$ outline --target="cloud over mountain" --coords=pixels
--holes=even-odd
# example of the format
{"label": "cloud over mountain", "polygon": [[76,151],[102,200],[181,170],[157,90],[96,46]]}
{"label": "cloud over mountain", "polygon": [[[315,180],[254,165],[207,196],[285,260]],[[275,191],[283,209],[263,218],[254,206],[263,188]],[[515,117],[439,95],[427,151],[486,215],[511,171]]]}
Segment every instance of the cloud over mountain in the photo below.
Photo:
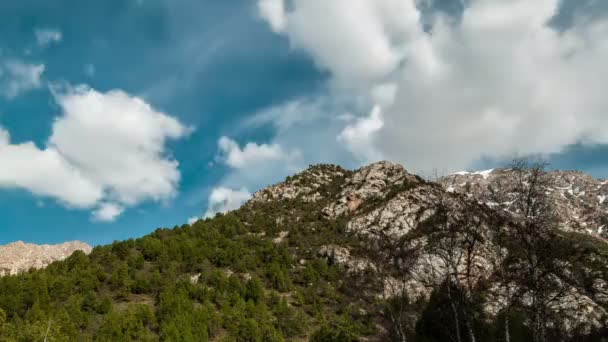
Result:
{"label": "cloud over mountain", "polygon": [[[501,158],[516,154],[556,153],[574,143],[597,144],[608,143],[606,132],[608,101],[601,90],[608,79],[608,72],[602,63],[608,58],[608,20],[604,17],[594,18],[580,14],[568,27],[557,27],[552,21],[560,9],[560,0],[469,1],[458,19],[437,12],[429,19],[430,29],[423,28],[422,15],[414,0],[339,0],[330,2],[319,0],[294,0],[287,6],[280,0],[258,2],[260,14],[278,34],[285,36],[295,48],[307,52],[319,67],[332,75],[330,91],[350,92],[353,97],[364,96],[374,105],[381,105],[381,117],[368,110],[356,114],[370,115],[341,134],[342,138],[366,122],[376,122],[371,147],[366,144],[349,145],[355,155],[370,154],[363,150],[373,148],[381,157],[403,162],[409,167],[420,170],[435,168],[461,169],[484,157]],[[379,87],[392,87],[395,91],[394,101],[382,104],[373,95]]]}

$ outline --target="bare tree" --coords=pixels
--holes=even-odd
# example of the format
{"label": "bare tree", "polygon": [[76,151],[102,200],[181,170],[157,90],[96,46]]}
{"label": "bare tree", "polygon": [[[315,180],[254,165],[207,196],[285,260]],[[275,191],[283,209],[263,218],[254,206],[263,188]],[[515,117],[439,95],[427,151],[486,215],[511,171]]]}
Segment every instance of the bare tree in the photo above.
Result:
{"label": "bare tree", "polygon": [[475,202],[466,200],[459,195],[442,192],[437,197],[434,204],[435,212],[431,220],[426,223],[426,236],[428,240],[426,253],[436,256],[440,262],[435,271],[444,282],[447,299],[451,308],[454,325],[454,340],[458,342],[462,341],[465,335],[461,330],[461,325],[466,328],[466,335],[471,342],[475,342],[477,338],[474,330],[475,314],[474,308],[479,292],[479,285],[484,273],[480,264],[482,257],[484,241],[484,231],[488,228],[483,225],[486,220],[483,208]]}
{"label": "bare tree", "polygon": [[509,247],[508,276],[504,274],[506,282],[510,278],[516,280],[520,291],[517,295],[527,302],[524,307],[529,313],[530,327],[532,331],[534,342],[544,342],[547,338],[547,327],[551,304],[559,300],[565,296],[567,288],[559,275],[563,266],[560,262],[555,248],[559,239],[557,227],[558,223],[555,209],[549,196],[549,192],[553,185],[551,179],[545,170],[547,164],[541,161],[532,163],[527,160],[522,159],[513,161],[510,168],[510,185],[506,190],[506,196],[510,197],[508,210],[515,214],[515,219],[510,237]]}
{"label": "bare tree", "polygon": [[409,295],[407,291],[409,282],[412,278],[411,270],[419,254],[419,248],[405,237],[398,237],[388,234],[384,231],[379,231],[367,245],[366,253],[371,262],[368,268],[372,273],[373,279],[380,286],[380,297],[384,313],[390,324],[391,333],[394,339],[401,342],[407,342],[408,334],[413,329],[416,317],[411,305]]}
{"label": "bare tree", "polygon": [[510,342],[510,316],[513,308],[521,292],[516,284],[510,276],[508,265],[509,252],[506,247],[508,236],[502,224],[497,224],[492,235],[492,244],[494,249],[492,261],[494,272],[494,279],[498,285],[491,292],[495,298],[495,303],[501,307],[504,318],[503,326],[503,330],[505,342]]}

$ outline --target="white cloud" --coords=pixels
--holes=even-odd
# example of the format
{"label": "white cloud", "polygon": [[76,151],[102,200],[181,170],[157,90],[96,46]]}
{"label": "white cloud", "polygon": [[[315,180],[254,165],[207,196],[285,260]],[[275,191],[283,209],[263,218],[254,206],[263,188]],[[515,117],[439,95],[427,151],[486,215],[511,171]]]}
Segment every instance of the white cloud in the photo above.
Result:
{"label": "white cloud", "polygon": [[225,213],[225,212],[237,209],[252,196],[246,188],[242,188],[238,190],[225,187],[217,187],[212,190],[208,200],[208,208],[204,216],[207,217],[211,217],[217,213]]}
{"label": "white cloud", "polygon": [[[570,27],[558,30],[548,24],[559,9],[559,0],[517,1],[469,0],[460,21],[450,20],[441,15],[435,15],[432,30],[425,33],[420,22],[421,15],[413,0],[293,0],[289,9],[282,8],[282,28],[279,32],[289,38],[293,45],[307,51],[321,68],[331,72],[334,83],[343,88],[353,87],[353,98],[366,91],[369,98],[382,106],[382,128],[369,130],[363,128],[378,127],[379,120],[365,118],[341,131],[343,141],[369,137],[374,149],[386,158],[403,163],[414,170],[428,170],[432,168],[455,170],[464,168],[482,157],[499,158],[515,154],[554,153],[573,143],[607,144],[608,100],[603,89],[608,80],[608,70],[603,66],[608,57],[608,18],[591,19],[580,16]],[[377,89],[381,84],[394,84],[393,96]],[[359,143],[354,155],[367,155],[368,144]]]}
{"label": "white cloud", "polygon": [[45,68],[44,64],[33,64],[27,63],[17,60],[9,60],[5,61],[0,61],[0,95],[10,100],[24,92],[41,87],[41,78]]}
{"label": "white cloud", "polygon": [[280,32],[284,29],[285,21],[285,16],[284,7],[285,5],[283,0],[260,0],[258,3],[258,8],[260,16],[267,21],[275,32]]}
{"label": "white cloud", "polygon": [[345,143],[347,148],[361,161],[366,162],[376,161],[382,159],[382,155],[375,149],[373,140],[376,133],[382,129],[384,125],[380,106],[376,105],[372,110],[369,117],[358,118],[356,121],[346,126],[338,136],[338,140]]}
{"label": "white cloud", "polygon": [[97,209],[93,211],[92,216],[93,220],[97,221],[106,222],[111,222],[115,221],[118,216],[124,211],[123,207],[114,203],[103,203]]}
{"label": "white cloud", "polygon": [[218,144],[221,155],[221,159],[230,167],[240,169],[252,166],[253,164],[262,163],[275,160],[286,159],[288,156],[279,145],[275,144],[270,145],[266,144],[247,143],[242,149],[239,146],[234,140],[224,136],[219,139]]}
{"label": "white cloud", "polygon": [[[231,195],[243,199],[249,198],[247,187],[257,189],[281,178],[286,174],[296,172],[302,169],[304,165],[301,151],[297,149],[285,149],[279,144],[259,144],[251,142],[246,144],[241,148],[234,140],[223,136],[218,142],[219,153],[216,160],[231,168],[219,183],[210,196],[208,206],[208,214],[225,211],[215,207],[222,204],[221,196]],[[239,206],[228,205],[231,210]],[[227,203],[242,203],[243,201],[229,202]],[[229,189],[238,189],[242,189],[235,192]]]}
{"label": "white cloud", "polygon": [[47,47],[53,43],[61,42],[63,38],[63,34],[60,30],[49,28],[42,29],[36,29],[34,32],[38,46],[43,48]]}
{"label": "white cloud", "polygon": [[[230,169],[219,183],[219,187],[240,188],[244,186],[248,189],[257,190],[270,184],[284,179],[286,175],[294,174],[306,168],[309,164],[320,163],[337,163],[347,167],[352,167],[356,166],[349,152],[348,145],[335,139],[344,129],[345,117],[353,117],[348,113],[360,109],[360,104],[344,98],[339,96],[316,98],[309,100],[297,100],[259,112],[243,123],[239,130],[253,129],[271,124],[276,132],[272,143],[265,146],[278,146],[273,149],[282,151],[280,158],[261,159],[255,163],[253,158],[245,167],[237,168],[229,165]],[[220,161],[226,162],[226,153],[220,153]],[[236,143],[224,144],[232,147],[228,150],[236,150]],[[255,151],[262,145],[251,143]],[[241,153],[248,148],[237,148]],[[347,119],[353,124],[355,119]],[[271,154],[277,156],[280,154]]]}
{"label": "white cloud", "polygon": [[397,84],[393,83],[387,83],[374,86],[371,90],[371,97],[375,103],[381,106],[388,106],[393,104],[395,99],[398,88]]}
{"label": "white cloud", "polygon": [[286,11],[285,7],[276,5],[279,1],[258,1],[260,9],[271,8],[264,17],[273,28],[282,27],[276,32],[283,32],[289,37],[293,45],[309,52],[321,68],[329,70],[337,76],[336,80],[341,81],[343,85],[352,85],[362,81],[374,81],[388,76],[404,60],[409,57],[405,52],[410,47],[417,49],[427,49],[417,38],[423,32],[419,24],[420,13],[415,10],[414,1],[392,0],[336,0],[332,1],[316,0],[294,0],[291,11]]}
{"label": "white cloud", "polygon": [[37,195],[53,197],[70,206],[84,208],[92,206],[103,197],[103,189],[84,175],[79,169],[68,163],[56,149],[49,149],[41,150],[30,142],[19,144],[10,144],[9,133],[0,127],[0,178],[0,188],[19,188],[26,189]]}
{"label": "white cloud", "polygon": [[103,185],[109,197],[128,205],[135,204],[145,199],[161,200],[173,196],[179,179],[178,162],[165,156],[165,140],[183,137],[190,131],[174,118],[157,111],[144,101],[119,90],[101,93],[87,87],[80,87],[57,96],[57,101],[63,110],[63,116],[56,120],[53,126],[53,133],[49,140],[49,145],[57,149],[72,164],[76,166],[97,184]]}
{"label": "white cloud", "polygon": [[188,218],[187,222],[190,226],[191,225],[195,223],[202,218],[195,216],[193,217]]}
{"label": "white cloud", "polygon": [[174,118],[157,111],[142,100],[117,90],[101,93],[87,87],[77,87],[55,95],[63,114],[55,120],[46,148],[40,149],[31,142],[11,145],[7,131],[0,131],[0,164],[4,166],[0,171],[0,186],[26,189],[35,194],[53,197],[71,206],[83,208],[96,208],[92,218],[99,220],[112,220],[126,208],[147,200],[166,200],[174,196],[180,176],[177,162],[166,155],[165,140],[181,138],[190,131]]}

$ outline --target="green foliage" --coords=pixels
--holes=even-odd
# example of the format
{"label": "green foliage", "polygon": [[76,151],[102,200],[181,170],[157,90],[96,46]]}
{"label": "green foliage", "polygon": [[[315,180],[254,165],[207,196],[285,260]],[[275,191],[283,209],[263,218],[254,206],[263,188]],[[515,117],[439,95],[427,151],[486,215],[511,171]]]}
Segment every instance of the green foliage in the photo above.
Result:
{"label": "green foliage", "polygon": [[332,323],[325,324],[317,331],[311,336],[310,341],[313,342],[353,342],[358,340],[356,332],[359,329],[354,324],[344,317],[341,317]]}
{"label": "green foliage", "polygon": [[[275,244],[272,239],[256,232],[280,231],[276,219],[262,220],[267,214],[263,211],[244,209],[237,213],[222,215],[187,226],[157,230],[146,237],[96,247],[89,256],[78,251],[64,261],[54,263],[45,269],[0,278],[0,341],[23,341],[42,340],[47,330],[50,341],[203,341],[219,339],[233,341],[283,341],[294,338],[307,338],[322,311],[325,324],[332,324],[339,308],[321,303],[334,303],[336,299],[323,298],[332,291],[315,292],[315,305],[306,304],[305,295],[309,282],[325,284],[338,278],[329,269],[324,259],[313,259],[304,268],[297,264],[298,257],[287,244]],[[312,221],[323,234],[324,242],[338,239],[332,226],[325,226],[316,218]],[[307,232],[298,244],[309,249],[316,246],[316,238],[309,239]],[[263,227],[242,223],[247,218],[252,222],[265,222]],[[330,297],[341,296],[333,289]]]}
{"label": "green foliage", "polygon": [[98,330],[95,335],[95,341],[153,341],[158,340],[152,332],[156,327],[156,319],[151,309],[145,305],[130,305],[122,312],[116,311],[112,311],[105,316]]}

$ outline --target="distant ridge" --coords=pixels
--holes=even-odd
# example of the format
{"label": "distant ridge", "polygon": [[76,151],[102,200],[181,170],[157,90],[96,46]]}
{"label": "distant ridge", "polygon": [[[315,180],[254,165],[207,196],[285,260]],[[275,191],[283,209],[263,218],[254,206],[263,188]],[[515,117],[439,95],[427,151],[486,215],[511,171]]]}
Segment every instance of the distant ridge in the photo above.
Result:
{"label": "distant ridge", "polygon": [[76,241],[72,241],[54,245],[45,244],[41,245],[26,243],[22,241],[18,241],[6,245],[0,246],[0,276],[11,275],[26,271],[32,268],[38,269],[46,267],[52,262],[65,259],[76,251],[82,251],[86,254],[91,253],[92,247],[84,242]]}

